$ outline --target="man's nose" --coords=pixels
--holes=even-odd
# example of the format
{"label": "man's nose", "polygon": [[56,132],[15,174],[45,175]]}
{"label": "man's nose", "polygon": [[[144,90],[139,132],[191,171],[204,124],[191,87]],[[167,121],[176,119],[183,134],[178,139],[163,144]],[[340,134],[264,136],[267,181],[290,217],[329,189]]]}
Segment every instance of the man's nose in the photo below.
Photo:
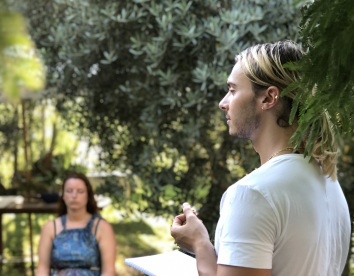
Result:
{"label": "man's nose", "polygon": [[228,105],[228,101],[227,97],[228,99],[228,95],[229,94],[225,95],[225,97],[221,100],[219,104],[219,108],[223,110],[224,111],[228,110],[229,104]]}

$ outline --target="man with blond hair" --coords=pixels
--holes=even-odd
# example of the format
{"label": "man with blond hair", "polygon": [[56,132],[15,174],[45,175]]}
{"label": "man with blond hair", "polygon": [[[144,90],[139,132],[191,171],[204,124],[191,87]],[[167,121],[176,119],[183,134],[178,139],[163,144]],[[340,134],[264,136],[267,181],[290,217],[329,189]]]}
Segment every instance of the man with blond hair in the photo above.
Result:
{"label": "man with blond hair", "polygon": [[[284,68],[284,64],[300,60],[303,53],[297,45],[290,41],[255,45],[237,55],[235,65],[227,80],[228,92],[218,105],[225,112],[230,135],[240,138],[251,140],[256,151],[260,155],[261,166],[227,189],[221,200],[219,221],[216,230],[214,247],[210,241],[206,228],[193,212],[188,203],[183,204],[183,213],[175,218],[171,230],[171,234],[179,245],[195,252],[199,275],[236,276],[312,276],[319,275],[340,276],[346,263],[350,240],[350,217],[347,203],[337,179],[336,171],[337,145],[322,139],[322,134],[329,131],[326,111],[322,112],[323,128],[313,135],[304,135],[302,145],[296,148],[289,140],[297,129],[298,111],[293,124],[288,123],[296,90],[281,98],[282,91],[289,85],[298,79],[297,72]],[[309,137],[315,137],[313,153],[311,157],[304,157],[304,148],[308,142]]]}

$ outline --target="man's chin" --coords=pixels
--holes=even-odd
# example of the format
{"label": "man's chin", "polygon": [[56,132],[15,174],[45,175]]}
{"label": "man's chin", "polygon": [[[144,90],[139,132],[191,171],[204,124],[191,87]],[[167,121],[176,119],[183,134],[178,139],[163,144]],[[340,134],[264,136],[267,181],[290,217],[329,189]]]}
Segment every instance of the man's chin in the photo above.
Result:
{"label": "man's chin", "polygon": [[251,138],[247,137],[246,136],[241,134],[234,131],[229,130],[229,135],[235,138],[244,139],[249,139]]}
{"label": "man's chin", "polygon": [[237,132],[232,132],[230,129],[229,134],[229,135],[236,138],[240,138],[240,137]]}

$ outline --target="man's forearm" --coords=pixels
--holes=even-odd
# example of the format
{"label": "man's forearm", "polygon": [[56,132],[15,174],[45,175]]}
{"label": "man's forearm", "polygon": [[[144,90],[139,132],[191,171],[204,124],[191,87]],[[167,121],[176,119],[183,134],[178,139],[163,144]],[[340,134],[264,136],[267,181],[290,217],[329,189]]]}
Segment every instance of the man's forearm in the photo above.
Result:
{"label": "man's forearm", "polygon": [[213,246],[211,242],[209,240],[204,242],[203,242],[196,245],[194,249],[196,255],[197,265],[199,276],[216,276],[217,270],[217,259],[215,251]]}

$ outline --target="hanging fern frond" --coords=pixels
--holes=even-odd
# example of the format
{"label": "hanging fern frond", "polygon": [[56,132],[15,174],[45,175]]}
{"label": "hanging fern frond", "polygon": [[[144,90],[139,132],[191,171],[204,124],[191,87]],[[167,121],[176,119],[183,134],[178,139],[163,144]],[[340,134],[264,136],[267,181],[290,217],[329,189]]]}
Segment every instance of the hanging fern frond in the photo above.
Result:
{"label": "hanging fern frond", "polygon": [[306,55],[298,62],[286,65],[287,67],[300,72],[300,78],[298,82],[288,87],[282,94],[290,93],[291,90],[296,89],[297,95],[294,99],[293,110],[289,119],[294,120],[295,112],[299,107],[300,115],[297,131],[292,138],[297,147],[303,142],[304,137],[308,137],[305,152],[309,156],[314,154],[317,132],[322,136],[322,145],[315,148],[323,152],[337,152],[337,149],[333,147],[334,143],[340,143],[341,136],[353,136],[354,116],[354,39],[353,31],[354,25],[353,15],[354,11],[354,0],[317,0],[303,8],[303,18],[301,24],[301,33],[303,45],[306,49]]}

